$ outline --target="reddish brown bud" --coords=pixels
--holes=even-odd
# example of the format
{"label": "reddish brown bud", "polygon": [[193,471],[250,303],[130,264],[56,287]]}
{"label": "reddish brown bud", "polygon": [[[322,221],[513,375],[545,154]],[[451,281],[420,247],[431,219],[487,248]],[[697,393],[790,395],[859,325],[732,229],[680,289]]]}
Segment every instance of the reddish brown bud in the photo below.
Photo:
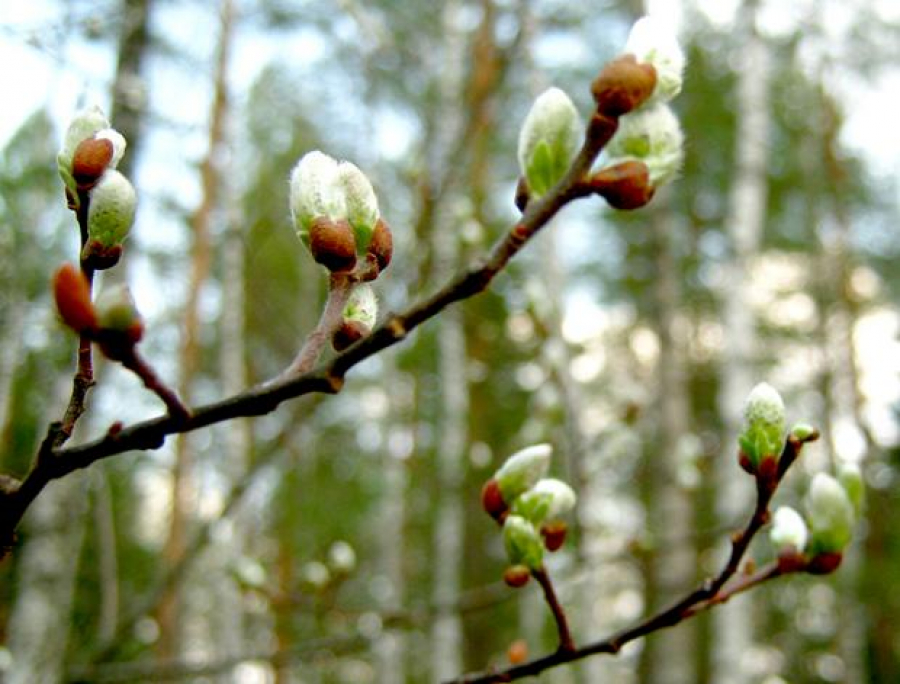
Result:
{"label": "reddish brown bud", "polygon": [[332,345],[335,350],[339,352],[344,350],[357,341],[368,335],[371,332],[368,326],[360,321],[351,320],[344,322],[332,336]]}
{"label": "reddish brown bud", "polygon": [[650,183],[649,170],[643,162],[633,160],[627,161],[602,169],[591,178],[591,185],[595,192],[603,197],[611,207],[622,210],[631,210],[639,208],[647,204],[653,198],[654,190]]}
{"label": "reddish brown bud", "polygon": [[743,450],[739,450],[738,457],[738,461],[741,468],[746,472],[751,475],[756,475],[756,471],[755,467],[747,454]]}
{"label": "reddish brown bud", "polygon": [[508,510],[508,506],[503,499],[499,484],[496,479],[491,478],[484,484],[481,494],[482,508],[495,520],[500,521]]}
{"label": "reddish brown bud", "polygon": [[838,552],[824,552],[818,554],[809,560],[806,569],[808,573],[816,575],[822,575],[829,574],[836,570],[840,565],[842,561],[842,553]]}
{"label": "reddish brown bud", "polygon": [[113,144],[110,140],[102,138],[100,139],[88,138],[79,143],[73,154],[72,161],[72,175],[80,190],[86,190],[92,187],[104,172],[113,156],[114,150]]}
{"label": "reddish brown bud", "polygon": [[356,263],[356,243],[352,227],[347,220],[343,219],[335,221],[323,216],[315,218],[309,228],[309,242],[312,255],[315,261],[323,265],[331,271],[344,271],[352,269]]}
{"label": "reddish brown bud", "polygon": [[91,298],[90,286],[85,276],[80,269],[70,263],[65,263],[56,272],[53,279],[54,296],[57,308],[64,323],[76,332],[81,333],[95,331],[97,327],[97,316]]}
{"label": "reddish brown bud", "polygon": [[368,247],[368,254],[374,256],[379,267],[379,271],[383,271],[389,264],[392,258],[393,246],[392,234],[390,228],[386,222],[379,218],[376,223]]}
{"label": "reddish brown bud", "polygon": [[510,588],[520,588],[526,585],[530,579],[531,573],[528,567],[521,564],[516,564],[505,569],[503,576],[504,581]]}
{"label": "reddish brown bud", "polygon": [[527,642],[523,639],[517,639],[510,644],[507,650],[507,657],[510,664],[517,665],[525,662],[528,658],[528,649]]}
{"label": "reddish brown bud", "polygon": [[105,270],[113,267],[119,262],[123,249],[122,244],[116,244],[111,246],[107,246],[96,240],[89,240],[82,249],[81,256],[82,262],[88,265],[95,270]]}
{"label": "reddish brown bud", "polygon": [[780,571],[785,574],[807,569],[808,562],[802,553],[793,547],[787,547],[780,552],[778,558],[778,566]]}
{"label": "reddish brown bud", "polygon": [[560,520],[545,522],[539,530],[543,538],[545,548],[550,552],[554,552],[561,548],[565,541],[567,533],[567,526],[566,522]]}
{"label": "reddish brown bud", "polygon": [[632,111],[645,102],[654,91],[657,78],[655,68],[649,64],[639,64],[634,55],[628,54],[620,57],[607,64],[596,79],[592,83],[591,90],[599,112],[608,116],[617,117]]}

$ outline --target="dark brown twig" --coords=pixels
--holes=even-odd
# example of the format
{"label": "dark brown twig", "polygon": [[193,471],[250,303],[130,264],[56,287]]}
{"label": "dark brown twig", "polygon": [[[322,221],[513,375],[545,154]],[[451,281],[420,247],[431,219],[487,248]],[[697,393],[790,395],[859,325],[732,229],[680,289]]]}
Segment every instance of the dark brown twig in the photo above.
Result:
{"label": "dark brown twig", "polygon": [[544,596],[554,618],[556,625],[559,638],[559,643],[558,650],[564,652],[570,652],[575,650],[575,646],[573,641],[565,612],[558,600],[551,580],[545,568],[541,567],[540,569],[532,571],[532,574],[543,590]]}

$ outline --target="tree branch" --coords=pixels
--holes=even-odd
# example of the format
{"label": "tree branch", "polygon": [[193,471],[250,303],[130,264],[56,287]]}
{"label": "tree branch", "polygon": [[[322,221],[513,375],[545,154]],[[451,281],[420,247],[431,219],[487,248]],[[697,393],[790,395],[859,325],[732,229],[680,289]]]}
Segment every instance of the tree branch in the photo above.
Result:
{"label": "tree branch", "polygon": [[541,228],[567,203],[578,196],[579,182],[589,170],[600,151],[616,130],[619,121],[595,113],[589,123],[583,145],[564,178],[545,196],[529,203],[521,219],[492,249],[487,258],[458,274],[435,293],[399,313],[391,315],[365,339],[320,366],[294,377],[280,378],[217,402],[194,408],[185,420],[180,416],[159,417],[108,431],[103,437],[79,446],[60,448],[53,433],[50,445],[43,444],[32,469],[20,486],[0,495],[0,540],[11,539],[26,509],[47,483],[105,458],[133,450],[158,449],[169,435],[187,432],[236,418],[258,416],[272,412],[284,401],[314,392],[334,394],[341,390],[347,372],[362,361],[401,341],[416,327],[436,316],[449,305],[471,297],[485,290],[493,279]]}

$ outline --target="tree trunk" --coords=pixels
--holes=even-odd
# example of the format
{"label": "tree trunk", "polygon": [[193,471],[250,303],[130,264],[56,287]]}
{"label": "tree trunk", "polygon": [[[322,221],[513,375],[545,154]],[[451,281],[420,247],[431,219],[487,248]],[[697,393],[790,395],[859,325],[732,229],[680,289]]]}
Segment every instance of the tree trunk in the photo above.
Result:
{"label": "tree trunk", "polygon": [[[190,226],[192,234],[191,269],[184,310],[183,336],[179,360],[178,392],[189,405],[192,385],[199,368],[200,356],[200,298],[209,273],[212,255],[210,230],[214,215],[219,207],[222,173],[219,165],[225,137],[225,123],[229,107],[227,76],[228,64],[233,35],[233,0],[222,0],[220,7],[220,31],[213,77],[214,91],[209,120],[207,153],[200,168],[202,192],[201,203],[190,218]],[[175,563],[184,553],[188,536],[187,530],[193,506],[194,488],[191,471],[193,458],[190,437],[182,433],[175,441],[175,462],[172,475],[171,513],[169,534],[163,554],[168,563]],[[179,631],[183,624],[179,611],[178,586],[164,596],[157,614],[161,636],[158,646],[158,654],[165,659],[176,657],[181,640]]]}
{"label": "tree trunk", "polygon": [[[755,0],[747,0],[740,10],[738,29],[742,35],[742,67],[739,71],[737,101],[737,165],[734,172],[726,228],[733,250],[727,269],[723,306],[724,322],[722,386],[719,398],[720,414],[723,420],[723,453],[717,464],[717,517],[730,524],[740,519],[752,503],[752,481],[737,468],[735,439],[740,429],[744,401],[755,382],[756,332],[751,306],[750,262],[758,252],[765,219],[769,124],[769,47],[754,29],[757,8]],[[752,599],[740,596],[715,611],[713,621],[716,638],[711,662],[712,680],[719,684],[744,684],[748,679],[740,663],[752,644]]]}
{"label": "tree trunk", "polygon": [[[658,448],[650,450],[650,467],[656,492],[650,502],[651,531],[659,547],[652,564],[654,589],[664,603],[695,585],[697,556],[693,539],[695,532],[691,477],[692,461],[690,426],[690,405],[685,366],[685,320],[681,312],[680,275],[673,247],[677,229],[664,198],[653,208],[650,219],[657,276],[656,298],[652,324],[659,341],[658,374],[658,394],[655,398],[659,416],[657,439]],[[695,623],[691,622],[655,635],[647,644],[653,654],[650,660],[653,682],[663,684],[691,684],[697,681],[695,655],[697,643]]]}

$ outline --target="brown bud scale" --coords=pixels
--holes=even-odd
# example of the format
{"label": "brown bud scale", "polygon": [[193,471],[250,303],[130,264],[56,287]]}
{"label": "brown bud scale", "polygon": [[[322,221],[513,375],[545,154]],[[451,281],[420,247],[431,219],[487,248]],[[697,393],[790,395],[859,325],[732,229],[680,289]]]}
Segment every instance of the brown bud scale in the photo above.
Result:
{"label": "brown bud scale", "polygon": [[315,261],[323,265],[331,271],[344,271],[352,269],[356,263],[356,244],[353,230],[348,221],[343,219],[335,221],[323,216],[313,220],[309,230],[309,242],[312,255]]}
{"label": "brown bud scale", "polygon": [[368,326],[359,321],[345,321],[335,332],[332,337],[332,347],[338,352],[342,351],[369,334],[371,332]]}
{"label": "brown bud scale", "polygon": [[61,317],[66,325],[78,333],[83,333],[95,331],[97,326],[97,316],[91,299],[90,286],[85,276],[80,269],[70,263],[65,263],[56,272],[53,279],[53,288],[56,305]]}
{"label": "brown bud scale", "polygon": [[599,112],[605,115],[615,117],[623,115],[636,109],[650,97],[656,85],[657,76],[655,68],[649,64],[639,64],[634,55],[628,54],[620,57],[607,64],[596,79],[592,83],[591,89]]}
{"label": "brown bud scale", "polygon": [[521,588],[527,584],[531,575],[530,570],[524,565],[518,564],[506,568],[503,575],[504,582],[511,588]]}
{"label": "brown bud scale", "polygon": [[496,479],[492,478],[484,483],[481,494],[482,508],[495,520],[500,521],[508,510],[508,506],[503,499],[499,484]]}
{"label": "brown bud scale", "polygon": [[556,520],[544,523],[541,527],[540,532],[546,549],[551,552],[559,550],[564,544],[567,534],[567,524],[563,521]]}
{"label": "brown bud scale", "polygon": [[623,210],[634,210],[647,204],[653,198],[654,190],[650,183],[648,167],[642,161],[630,160],[602,169],[591,178],[591,185],[595,192],[603,197],[609,205],[616,209]]}
{"label": "brown bud scale", "polygon": [[390,228],[386,222],[379,218],[375,225],[367,250],[369,254],[374,256],[381,272],[389,265],[392,258],[393,246],[392,234]]}
{"label": "brown bud scale", "polygon": [[112,142],[107,139],[100,139],[88,138],[79,143],[73,154],[72,163],[72,175],[80,190],[86,190],[94,185],[107,168],[113,156],[114,150]]}

